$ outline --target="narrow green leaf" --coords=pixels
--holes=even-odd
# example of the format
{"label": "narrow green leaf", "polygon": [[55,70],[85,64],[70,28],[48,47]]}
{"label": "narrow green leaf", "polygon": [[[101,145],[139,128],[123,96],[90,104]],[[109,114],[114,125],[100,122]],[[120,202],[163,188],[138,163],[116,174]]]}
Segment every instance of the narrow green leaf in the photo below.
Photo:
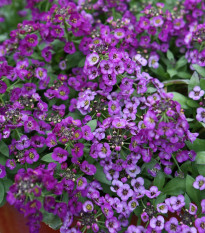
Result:
{"label": "narrow green leaf", "polygon": [[188,195],[185,193],[184,198],[185,196],[185,205],[186,209],[189,209],[189,205],[191,202],[191,201]]}
{"label": "narrow green leaf", "polygon": [[199,107],[199,105],[196,101],[192,100],[187,100],[187,102],[186,102],[188,106],[193,107],[191,108],[195,108]]}
{"label": "narrow green leaf", "polygon": [[160,203],[163,203],[166,198],[166,194],[162,194],[162,193],[156,198],[155,205],[156,205]]}
{"label": "narrow green leaf", "polygon": [[198,138],[192,143],[187,141],[186,143],[187,147],[191,150],[192,150],[196,151],[194,152],[205,151],[205,144],[203,139],[198,139]]}
{"label": "narrow green leaf", "polygon": [[162,192],[168,195],[177,195],[185,193],[186,187],[185,179],[182,179],[177,177],[168,182],[164,189],[163,188]]}
{"label": "narrow green leaf", "polygon": [[205,151],[201,151],[197,153],[196,160],[195,159],[196,164],[198,164],[205,165]]}
{"label": "narrow green leaf", "polygon": [[199,174],[203,176],[205,176],[205,165],[199,164],[196,165],[196,166]]}
{"label": "narrow green leaf", "polygon": [[0,205],[4,199],[5,191],[4,186],[2,181],[0,179]]}
{"label": "narrow green leaf", "polygon": [[176,65],[176,69],[178,69],[186,65],[187,63],[187,58],[186,60],[185,56],[183,56],[181,57],[180,58],[177,62]]}
{"label": "narrow green leaf", "polygon": [[171,78],[172,77],[174,76],[177,75],[177,73],[176,69],[172,68],[168,68],[167,71]]}
{"label": "narrow green leaf", "polygon": [[204,77],[205,75],[205,68],[198,65],[198,64],[194,64],[192,65],[197,72],[202,76]]}
{"label": "narrow green leaf", "polygon": [[187,104],[188,98],[181,94],[176,92],[172,92],[174,95],[173,100],[174,100],[180,103],[182,108],[184,109],[188,109],[189,107]]}
{"label": "narrow green leaf", "polygon": [[[205,90],[205,79],[201,79],[200,82],[200,86],[202,90]],[[205,76],[205,75],[204,74],[204,76]]]}
{"label": "narrow green leaf", "polygon": [[47,162],[57,162],[53,160],[51,156],[52,156],[52,153],[51,153],[44,155],[41,159],[42,161]]}
{"label": "narrow green leaf", "polygon": [[181,71],[177,73],[177,76],[184,79],[190,79],[191,78],[191,74],[190,74],[187,72]]}
{"label": "narrow green leaf", "polygon": [[200,191],[195,189],[193,186],[193,182],[194,184],[195,179],[189,175],[187,175],[186,178],[186,192],[191,199],[194,203],[199,204],[200,202]]}
{"label": "narrow green leaf", "polygon": [[107,180],[107,179],[103,170],[103,167],[99,166],[101,165],[99,164],[96,165],[97,170],[94,176],[97,180],[105,184],[111,185],[111,181]]}
{"label": "narrow green leaf", "polygon": [[157,175],[154,179],[154,183],[153,181],[154,186],[157,186],[160,191],[161,191],[164,185],[165,181],[165,174],[163,172],[159,171]]}
{"label": "narrow green leaf", "polygon": [[174,56],[172,52],[169,50],[167,50],[167,57],[170,61],[173,60],[174,60]]}
{"label": "narrow green leaf", "polygon": [[96,120],[92,120],[87,123],[88,126],[90,126],[92,132],[96,129],[97,125],[97,120],[95,119]]}
{"label": "narrow green leaf", "polygon": [[197,72],[195,71],[191,77],[190,82],[188,86],[188,91],[190,92],[195,86],[199,86],[200,84],[199,80],[199,76]]}
{"label": "narrow green leaf", "polygon": [[1,140],[0,143],[0,150],[1,154],[2,154],[7,157],[9,157],[9,149],[7,145],[5,144],[3,140]]}

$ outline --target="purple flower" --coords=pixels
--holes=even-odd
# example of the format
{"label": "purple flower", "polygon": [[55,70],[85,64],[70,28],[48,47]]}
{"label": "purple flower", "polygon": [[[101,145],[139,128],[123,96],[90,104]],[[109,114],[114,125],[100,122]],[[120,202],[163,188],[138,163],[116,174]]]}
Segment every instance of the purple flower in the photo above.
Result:
{"label": "purple flower", "polygon": [[79,159],[79,157],[83,156],[84,151],[83,153],[84,146],[85,145],[81,143],[77,143],[75,144],[73,149],[71,149],[71,153],[74,157],[78,157]]}
{"label": "purple flower", "polygon": [[198,100],[204,95],[204,91],[200,89],[202,88],[198,87],[200,86],[196,86],[192,89],[194,90],[189,93],[189,97],[193,99],[194,100]]}
{"label": "purple flower", "polygon": [[190,203],[189,206],[189,212],[191,215],[195,215],[197,212],[198,207],[194,204],[192,203]]}
{"label": "purple flower", "polygon": [[162,16],[155,16],[157,17],[153,17],[151,21],[151,24],[156,27],[158,27],[162,26],[162,25],[164,22]]}
{"label": "purple flower", "polygon": [[144,119],[143,121],[145,125],[148,129],[154,129],[157,121],[157,118],[155,114],[153,113],[155,112],[149,111],[145,114]]}
{"label": "purple flower", "polygon": [[88,141],[92,140],[94,136],[92,132],[91,133],[91,129],[90,126],[86,125],[82,127],[81,128],[83,134],[83,138],[87,140]]}
{"label": "purple flower", "polygon": [[8,159],[6,162],[6,167],[7,167],[11,170],[12,170],[16,167],[16,163],[14,159]]}
{"label": "purple flower", "polygon": [[179,224],[177,219],[175,217],[171,217],[165,224],[165,230],[170,233],[179,233],[181,230],[181,228]]}
{"label": "purple flower", "polygon": [[97,146],[98,156],[101,158],[105,158],[110,156],[111,154],[111,152],[109,144],[107,143],[101,144],[103,143],[99,143]]}
{"label": "purple flower", "polygon": [[157,210],[159,213],[163,213],[164,214],[168,212],[168,206],[164,203],[160,203],[158,204],[157,205]]}
{"label": "purple flower", "polygon": [[154,67],[152,68],[157,69],[159,65],[158,60],[159,62],[159,56],[157,55],[154,55],[150,56],[150,57],[148,61],[149,68],[150,67]]}
{"label": "purple flower", "polygon": [[131,180],[131,184],[134,189],[135,193],[136,192],[141,188],[144,188],[143,184],[144,186],[144,179],[141,177],[136,178],[138,179],[133,179]]}
{"label": "purple flower", "polygon": [[66,86],[60,86],[56,92],[56,97],[62,100],[67,100],[68,98],[68,96],[70,92],[69,88]]}
{"label": "purple flower", "polygon": [[113,218],[110,218],[105,221],[105,225],[109,231],[110,233],[114,233],[118,232],[121,228],[120,227],[120,223],[117,219],[116,217],[111,217]]}
{"label": "purple flower", "polygon": [[125,128],[125,127],[127,123],[128,122],[124,119],[116,118],[112,121],[112,126],[116,128]]}
{"label": "purple flower", "polygon": [[199,107],[201,108],[197,108],[197,112],[196,119],[199,121],[201,121],[205,123],[205,108]]}
{"label": "purple flower", "polygon": [[65,216],[63,223],[63,226],[61,226],[60,231],[62,233],[67,233],[68,229],[71,225],[73,221],[73,215],[69,210]]}
{"label": "purple flower", "polygon": [[158,187],[154,186],[151,186],[153,187],[149,187],[151,188],[145,192],[146,196],[150,198],[151,199],[156,198],[154,197],[160,196],[158,195],[162,192],[160,191],[158,191]]}
{"label": "purple flower", "polygon": [[150,224],[151,228],[155,229],[156,230],[162,230],[164,227],[164,218],[163,217],[159,215],[160,216],[154,217],[150,220]]}
{"label": "purple flower", "polygon": [[195,227],[190,227],[186,225],[183,225],[181,230],[183,230],[180,232],[185,233],[197,233],[197,231]]}
{"label": "purple flower", "polygon": [[89,201],[85,201],[85,203],[83,205],[83,211],[86,212],[92,212],[94,210],[94,206],[92,202],[88,200]]}
{"label": "purple flower", "polygon": [[61,70],[65,70],[67,67],[66,62],[67,61],[63,60],[59,63],[59,67]]}
{"label": "purple flower", "polygon": [[104,61],[101,61],[100,65],[102,74],[112,74],[113,72],[113,63],[108,60],[109,61],[106,60],[102,60]]}
{"label": "purple flower", "polygon": [[202,212],[204,215],[205,213],[205,200],[204,198],[201,202]]}
{"label": "purple flower", "polygon": [[35,148],[40,148],[44,146],[45,142],[45,138],[42,136],[36,135],[32,137],[31,138],[31,146],[33,146]]}
{"label": "purple flower", "polygon": [[197,176],[195,182],[194,181],[193,186],[195,189],[204,190],[205,188],[205,177],[201,176],[203,175],[198,175],[200,176]]}
{"label": "purple flower", "polygon": [[195,220],[195,225],[199,233],[204,233],[205,231],[205,215],[204,217],[198,218]]}
{"label": "purple flower", "polygon": [[61,218],[65,217],[65,216],[67,212],[67,204],[62,202],[63,203],[56,203],[55,207],[55,211],[54,214],[56,214]]}
{"label": "purple flower", "polygon": [[141,219],[144,223],[145,222],[149,221],[149,215],[145,212],[144,211],[141,215]]}
{"label": "purple flower", "polygon": [[90,175],[94,175],[96,173],[96,169],[95,165],[91,164],[89,164],[86,160],[84,161],[83,161],[81,165],[81,169],[85,174]]}
{"label": "purple flower", "polygon": [[115,29],[114,33],[114,37],[117,39],[121,39],[125,37],[125,31],[124,30],[119,28],[120,29]]}
{"label": "purple flower", "polygon": [[183,195],[179,195],[176,197],[174,196],[170,197],[170,204],[173,210],[177,211],[180,210],[184,205],[185,207],[185,200]]}
{"label": "purple flower", "polygon": [[86,61],[87,61],[89,66],[93,66],[98,63],[99,59],[99,55],[96,53],[92,53],[90,54],[86,57]]}
{"label": "purple flower", "polygon": [[30,142],[29,138],[25,135],[22,135],[19,141],[17,141],[15,145],[16,149],[20,150],[24,150],[24,149],[29,147],[30,146]]}
{"label": "purple flower", "polygon": [[30,34],[26,35],[26,38],[25,36],[24,40],[29,47],[35,47],[38,43],[38,36],[35,34],[28,35]]}
{"label": "purple flower", "polygon": [[6,92],[7,87],[6,83],[1,80],[0,81],[0,94],[2,94]]}
{"label": "purple flower", "polygon": [[39,157],[39,155],[35,149],[31,148],[32,149],[27,150],[24,155],[25,155],[26,159],[26,161],[28,164],[32,164],[37,161],[38,161]]}
{"label": "purple flower", "polygon": [[62,163],[66,161],[69,154],[68,151],[65,150],[60,147],[56,147],[58,148],[55,148],[52,154],[52,159],[55,161],[59,161],[57,162]]}
{"label": "purple flower", "polygon": [[4,178],[6,175],[6,171],[5,166],[4,166],[0,164],[0,178]]}
{"label": "purple flower", "polygon": [[46,139],[45,142],[46,145],[50,148],[55,147],[57,144],[57,140],[55,134],[49,134]]}
{"label": "purple flower", "polygon": [[135,61],[138,65],[142,66],[146,66],[147,64],[147,60],[144,58],[139,54],[138,54],[133,57],[133,61]]}
{"label": "purple flower", "polygon": [[45,80],[47,76],[47,70],[43,68],[39,67],[35,70],[36,77],[40,80]]}
{"label": "purple flower", "polygon": [[130,188],[129,184],[124,184],[117,190],[117,194],[123,201],[127,201],[133,194],[133,190]]}
{"label": "purple flower", "polygon": [[65,45],[64,50],[66,53],[71,54],[75,53],[76,51],[75,47],[73,42],[67,42]]}
{"label": "purple flower", "polygon": [[87,179],[84,177],[80,177],[76,180],[77,184],[77,188],[76,186],[77,190],[82,190],[86,188],[87,184]]}

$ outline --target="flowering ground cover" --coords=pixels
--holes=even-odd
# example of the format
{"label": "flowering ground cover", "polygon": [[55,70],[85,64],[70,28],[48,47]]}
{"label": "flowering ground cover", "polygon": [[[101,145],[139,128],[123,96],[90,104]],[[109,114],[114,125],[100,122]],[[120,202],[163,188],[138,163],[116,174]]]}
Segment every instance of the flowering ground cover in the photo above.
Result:
{"label": "flowering ground cover", "polygon": [[42,221],[54,229],[60,229],[60,233],[100,232],[115,233],[119,232],[130,233],[205,233],[205,4],[204,0],[188,0],[159,2],[153,1],[117,0],[81,0],[77,1],[61,0],[32,0],[22,1],[1,0],[0,5],[0,128],[0,201],[1,206],[7,202],[27,217],[30,233],[38,233]]}

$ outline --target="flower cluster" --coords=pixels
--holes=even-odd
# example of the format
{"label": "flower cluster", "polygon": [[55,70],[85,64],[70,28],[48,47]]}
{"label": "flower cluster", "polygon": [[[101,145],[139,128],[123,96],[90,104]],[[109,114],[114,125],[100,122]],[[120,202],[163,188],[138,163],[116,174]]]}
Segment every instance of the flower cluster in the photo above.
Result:
{"label": "flower cluster", "polygon": [[[28,218],[30,233],[39,233],[41,220],[63,233],[105,232],[114,233],[120,232],[131,233],[137,232],[156,233],[166,232],[173,233],[205,233],[205,200],[202,195],[205,185],[203,138],[197,139],[198,131],[205,121],[204,81],[203,77],[204,55],[204,25],[203,18],[205,7],[203,1],[182,0],[171,9],[163,3],[140,5],[140,17],[137,16],[133,1],[113,1],[107,0],[89,1],[85,0],[73,1],[65,0],[51,1],[27,0],[27,7],[32,13],[31,19],[22,21],[0,45],[0,157],[0,181],[5,182],[11,180],[13,184],[7,193],[7,201],[14,206]],[[196,108],[197,115],[192,117],[193,113],[188,107]],[[185,88],[179,91],[177,84],[182,84]],[[194,123],[194,117],[202,124]],[[176,76],[185,79],[174,80]]]}

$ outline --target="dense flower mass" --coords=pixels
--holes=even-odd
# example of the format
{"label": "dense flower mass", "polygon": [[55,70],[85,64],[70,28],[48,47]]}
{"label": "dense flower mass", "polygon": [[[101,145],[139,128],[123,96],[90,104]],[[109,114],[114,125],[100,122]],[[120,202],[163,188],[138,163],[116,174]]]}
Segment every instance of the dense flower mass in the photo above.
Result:
{"label": "dense flower mass", "polygon": [[[84,0],[75,1],[65,0],[26,0],[26,7],[31,13],[30,18],[25,18],[29,12],[18,11],[22,21],[0,43],[0,183],[6,187],[11,183],[10,188],[5,189],[7,202],[14,206],[28,218],[30,233],[38,233],[42,221],[63,233],[105,232],[112,233],[122,232],[127,233],[165,233],[205,233],[205,174],[204,169],[205,159],[204,134],[205,120],[205,24],[204,20],[205,4],[202,0],[189,0],[167,3],[144,3],[140,1],[121,0],[117,1],[105,0],[90,1]],[[9,7],[10,1],[3,1],[0,6]],[[7,19],[2,16],[2,22]]]}

